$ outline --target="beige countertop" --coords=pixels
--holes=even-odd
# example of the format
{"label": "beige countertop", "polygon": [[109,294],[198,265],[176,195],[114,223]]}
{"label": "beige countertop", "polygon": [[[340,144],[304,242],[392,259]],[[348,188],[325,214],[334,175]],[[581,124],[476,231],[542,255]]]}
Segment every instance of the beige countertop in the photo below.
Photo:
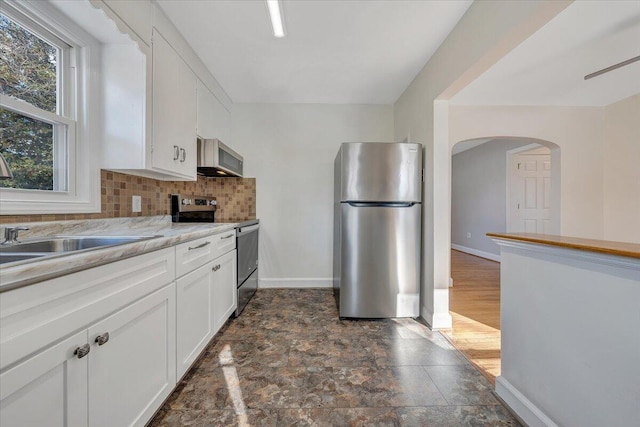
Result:
{"label": "beige countertop", "polygon": [[21,232],[19,240],[23,241],[56,235],[73,236],[89,235],[96,236],[159,236],[152,239],[119,245],[77,252],[70,252],[49,257],[37,258],[19,262],[0,265],[0,293],[5,291],[127,258],[169,247],[184,242],[234,229],[237,223],[172,223],[169,215],[164,216],[73,221],[60,221],[20,224],[10,224],[10,226],[23,225],[29,227],[29,231]]}
{"label": "beige countertop", "polygon": [[493,238],[511,240],[574,249],[606,254],[640,259],[640,244],[591,239],[553,235],[538,234],[532,233],[487,233],[487,236]]}

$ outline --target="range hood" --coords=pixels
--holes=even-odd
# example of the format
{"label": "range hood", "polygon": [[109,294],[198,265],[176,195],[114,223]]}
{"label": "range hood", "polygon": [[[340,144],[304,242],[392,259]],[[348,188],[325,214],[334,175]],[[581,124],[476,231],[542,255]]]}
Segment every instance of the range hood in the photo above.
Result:
{"label": "range hood", "polygon": [[198,175],[214,177],[243,177],[243,157],[235,151],[217,139],[211,139],[197,138],[197,171]]}

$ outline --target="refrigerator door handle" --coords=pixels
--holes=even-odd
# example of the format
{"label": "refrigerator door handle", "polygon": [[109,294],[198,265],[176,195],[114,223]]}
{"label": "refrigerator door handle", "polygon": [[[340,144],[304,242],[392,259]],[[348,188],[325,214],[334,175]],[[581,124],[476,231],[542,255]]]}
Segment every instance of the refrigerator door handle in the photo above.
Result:
{"label": "refrigerator door handle", "polygon": [[360,202],[348,201],[347,204],[354,207],[382,207],[399,208],[410,207],[414,206],[417,202]]}

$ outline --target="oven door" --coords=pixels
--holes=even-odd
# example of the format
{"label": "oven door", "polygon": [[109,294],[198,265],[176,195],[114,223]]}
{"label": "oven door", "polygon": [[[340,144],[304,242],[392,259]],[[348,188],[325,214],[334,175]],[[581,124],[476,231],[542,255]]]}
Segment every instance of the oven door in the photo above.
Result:
{"label": "oven door", "polygon": [[257,269],[258,263],[258,244],[259,224],[238,228],[237,231],[237,284],[239,286]]}
{"label": "oven door", "polygon": [[237,305],[235,316],[238,317],[243,310],[245,308],[249,301],[256,292],[258,287],[258,271],[256,268],[253,273],[246,279],[242,285],[238,287],[237,292],[238,292]]}

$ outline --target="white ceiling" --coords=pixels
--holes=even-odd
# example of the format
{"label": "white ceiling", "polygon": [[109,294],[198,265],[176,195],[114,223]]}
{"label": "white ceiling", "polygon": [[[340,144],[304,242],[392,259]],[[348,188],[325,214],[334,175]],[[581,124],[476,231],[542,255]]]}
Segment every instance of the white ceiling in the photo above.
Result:
{"label": "white ceiling", "polygon": [[393,104],[437,49],[473,1],[407,1],[403,0],[353,1],[285,1],[283,6],[287,37],[279,40],[273,37],[265,0],[228,1],[158,0],[160,6],[200,57],[234,102],[263,103],[340,103]]}
{"label": "white ceiling", "polygon": [[604,106],[640,92],[640,61],[592,79],[584,81],[583,76],[609,66],[640,55],[640,1],[581,1],[573,3],[540,30],[503,58],[489,70],[452,98],[452,103],[464,105],[541,105]]}

